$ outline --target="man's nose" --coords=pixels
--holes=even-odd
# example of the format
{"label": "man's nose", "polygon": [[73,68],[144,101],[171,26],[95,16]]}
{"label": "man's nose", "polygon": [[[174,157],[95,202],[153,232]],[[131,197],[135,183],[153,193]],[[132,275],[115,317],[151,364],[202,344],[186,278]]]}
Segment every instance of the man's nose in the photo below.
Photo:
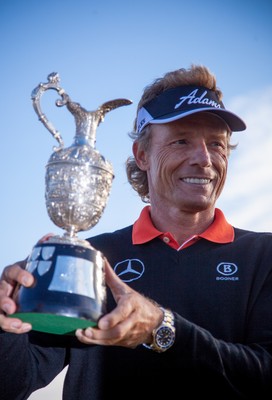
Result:
{"label": "man's nose", "polygon": [[206,145],[206,144],[203,143],[203,144],[197,146],[193,149],[191,159],[191,164],[197,164],[201,166],[202,167],[208,167],[212,165],[211,161],[211,157]]}

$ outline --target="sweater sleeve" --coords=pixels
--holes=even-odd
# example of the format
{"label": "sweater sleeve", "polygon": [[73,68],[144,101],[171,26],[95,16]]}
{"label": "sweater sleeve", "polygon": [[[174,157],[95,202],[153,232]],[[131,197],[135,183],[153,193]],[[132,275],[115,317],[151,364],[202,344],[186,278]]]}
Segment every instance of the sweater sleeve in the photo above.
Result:
{"label": "sweater sleeve", "polygon": [[56,335],[38,334],[32,331],[28,334],[17,335],[0,331],[0,338],[0,397],[1,400],[21,400],[28,399],[31,393],[38,389],[47,385],[51,382],[64,367],[66,363],[66,352],[65,348]]}
{"label": "sweater sleeve", "polygon": [[184,319],[180,316],[176,316],[177,334],[177,339],[172,351],[172,355],[175,350],[176,363],[182,367],[193,368],[199,371],[203,370],[208,371],[216,378],[225,381],[227,387],[231,387],[233,391],[243,398],[257,392],[262,399],[266,399],[265,395],[269,393],[271,398],[272,392],[272,347],[271,343],[252,343],[247,345],[238,343],[229,343],[215,338],[206,330]]}
{"label": "sweater sleeve", "polygon": [[[251,393],[258,393],[259,398],[265,399],[272,396],[272,275],[271,273],[258,279],[253,284],[251,298],[248,303],[247,311],[247,315],[244,328],[244,334],[242,340],[230,341],[219,339],[203,328],[191,322],[179,315],[175,314],[177,329],[177,338],[175,346],[177,362],[185,364],[199,370],[207,370],[220,379],[225,381],[226,385],[232,388],[233,392],[242,398],[250,398]],[[220,318],[224,319],[223,313]]]}

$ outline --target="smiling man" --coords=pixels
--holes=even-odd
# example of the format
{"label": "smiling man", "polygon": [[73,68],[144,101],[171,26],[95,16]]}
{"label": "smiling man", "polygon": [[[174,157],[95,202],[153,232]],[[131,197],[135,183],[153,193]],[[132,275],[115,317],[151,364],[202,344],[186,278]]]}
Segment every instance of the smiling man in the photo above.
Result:
{"label": "smiling man", "polygon": [[137,163],[141,170],[146,171],[148,183],[150,201],[152,205],[150,212],[152,220],[156,227],[162,231],[168,230],[175,238],[177,242],[181,243],[188,238],[188,235],[202,232],[213,222],[215,203],[222,190],[226,178],[230,131],[225,122],[217,116],[207,112],[203,112],[195,115],[191,115],[179,120],[159,125],[152,125],[151,130],[150,150],[146,152],[141,151],[138,142],[134,142],[134,152]]}
{"label": "smiling man", "polygon": [[106,256],[107,312],[99,321],[97,327],[76,330],[75,336],[63,337],[35,332],[29,324],[11,316],[17,308],[10,294],[17,282],[30,287],[33,283],[33,275],[22,269],[26,263],[20,262],[5,268],[0,283],[0,325],[2,329],[0,336],[0,397],[4,400],[27,399],[32,392],[46,385],[68,364],[63,393],[63,400],[104,400],[115,398],[122,400],[129,397],[158,399],[167,398],[207,397],[211,400],[272,399],[272,234],[248,231],[233,227],[216,204],[226,182],[229,154],[235,147],[231,142],[232,131],[245,131],[246,125],[238,116],[225,109],[215,77],[205,66],[194,66],[190,68],[172,71],[159,78],[146,88],[139,103],[133,131],[131,135],[133,155],[126,162],[128,180],[146,205],[135,223],[122,229],[90,238],[89,242]]}

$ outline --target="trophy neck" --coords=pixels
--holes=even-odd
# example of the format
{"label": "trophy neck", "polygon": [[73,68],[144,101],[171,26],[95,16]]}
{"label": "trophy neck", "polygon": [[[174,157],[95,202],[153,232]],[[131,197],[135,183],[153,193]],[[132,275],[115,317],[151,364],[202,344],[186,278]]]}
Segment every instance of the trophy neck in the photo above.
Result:
{"label": "trophy neck", "polygon": [[77,234],[78,230],[76,229],[75,225],[70,225],[72,226],[67,227],[64,233],[63,237],[66,238],[72,239],[73,238],[77,238]]}
{"label": "trophy neck", "polygon": [[87,144],[91,146],[91,147],[95,147],[96,139],[96,131],[99,124],[102,120],[102,115],[100,110],[92,111],[88,111],[81,107],[80,104],[69,101],[67,103],[67,107],[73,115],[75,119],[76,127],[76,134],[73,142],[77,145],[83,145]]}
{"label": "trophy neck", "polygon": [[95,121],[92,115],[88,116],[87,114],[86,118],[82,119],[76,119],[76,133],[74,139],[74,144],[79,146],[84,145],[89,145],[94,148],[96,143],[96,131],[98,124],[96,120]]}

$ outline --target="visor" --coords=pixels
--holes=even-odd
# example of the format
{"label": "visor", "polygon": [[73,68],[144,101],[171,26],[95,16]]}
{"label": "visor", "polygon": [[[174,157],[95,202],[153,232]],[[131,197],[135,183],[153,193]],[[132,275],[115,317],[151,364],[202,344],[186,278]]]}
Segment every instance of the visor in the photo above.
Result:
{"label": "visor", "polygon": [[145,126],[149,124],[162,124],[171,122],[199,112],[211,112],[221,117],[229,127],[231,131],[242,131],[246,129],[246,125],[244,121],[235,114],[225,109],[224,105],[218,98],[215,92],[204,87],[187,85],[166,90],[144,105],[139,111],[137,117],[137,132],[140,133]]}

